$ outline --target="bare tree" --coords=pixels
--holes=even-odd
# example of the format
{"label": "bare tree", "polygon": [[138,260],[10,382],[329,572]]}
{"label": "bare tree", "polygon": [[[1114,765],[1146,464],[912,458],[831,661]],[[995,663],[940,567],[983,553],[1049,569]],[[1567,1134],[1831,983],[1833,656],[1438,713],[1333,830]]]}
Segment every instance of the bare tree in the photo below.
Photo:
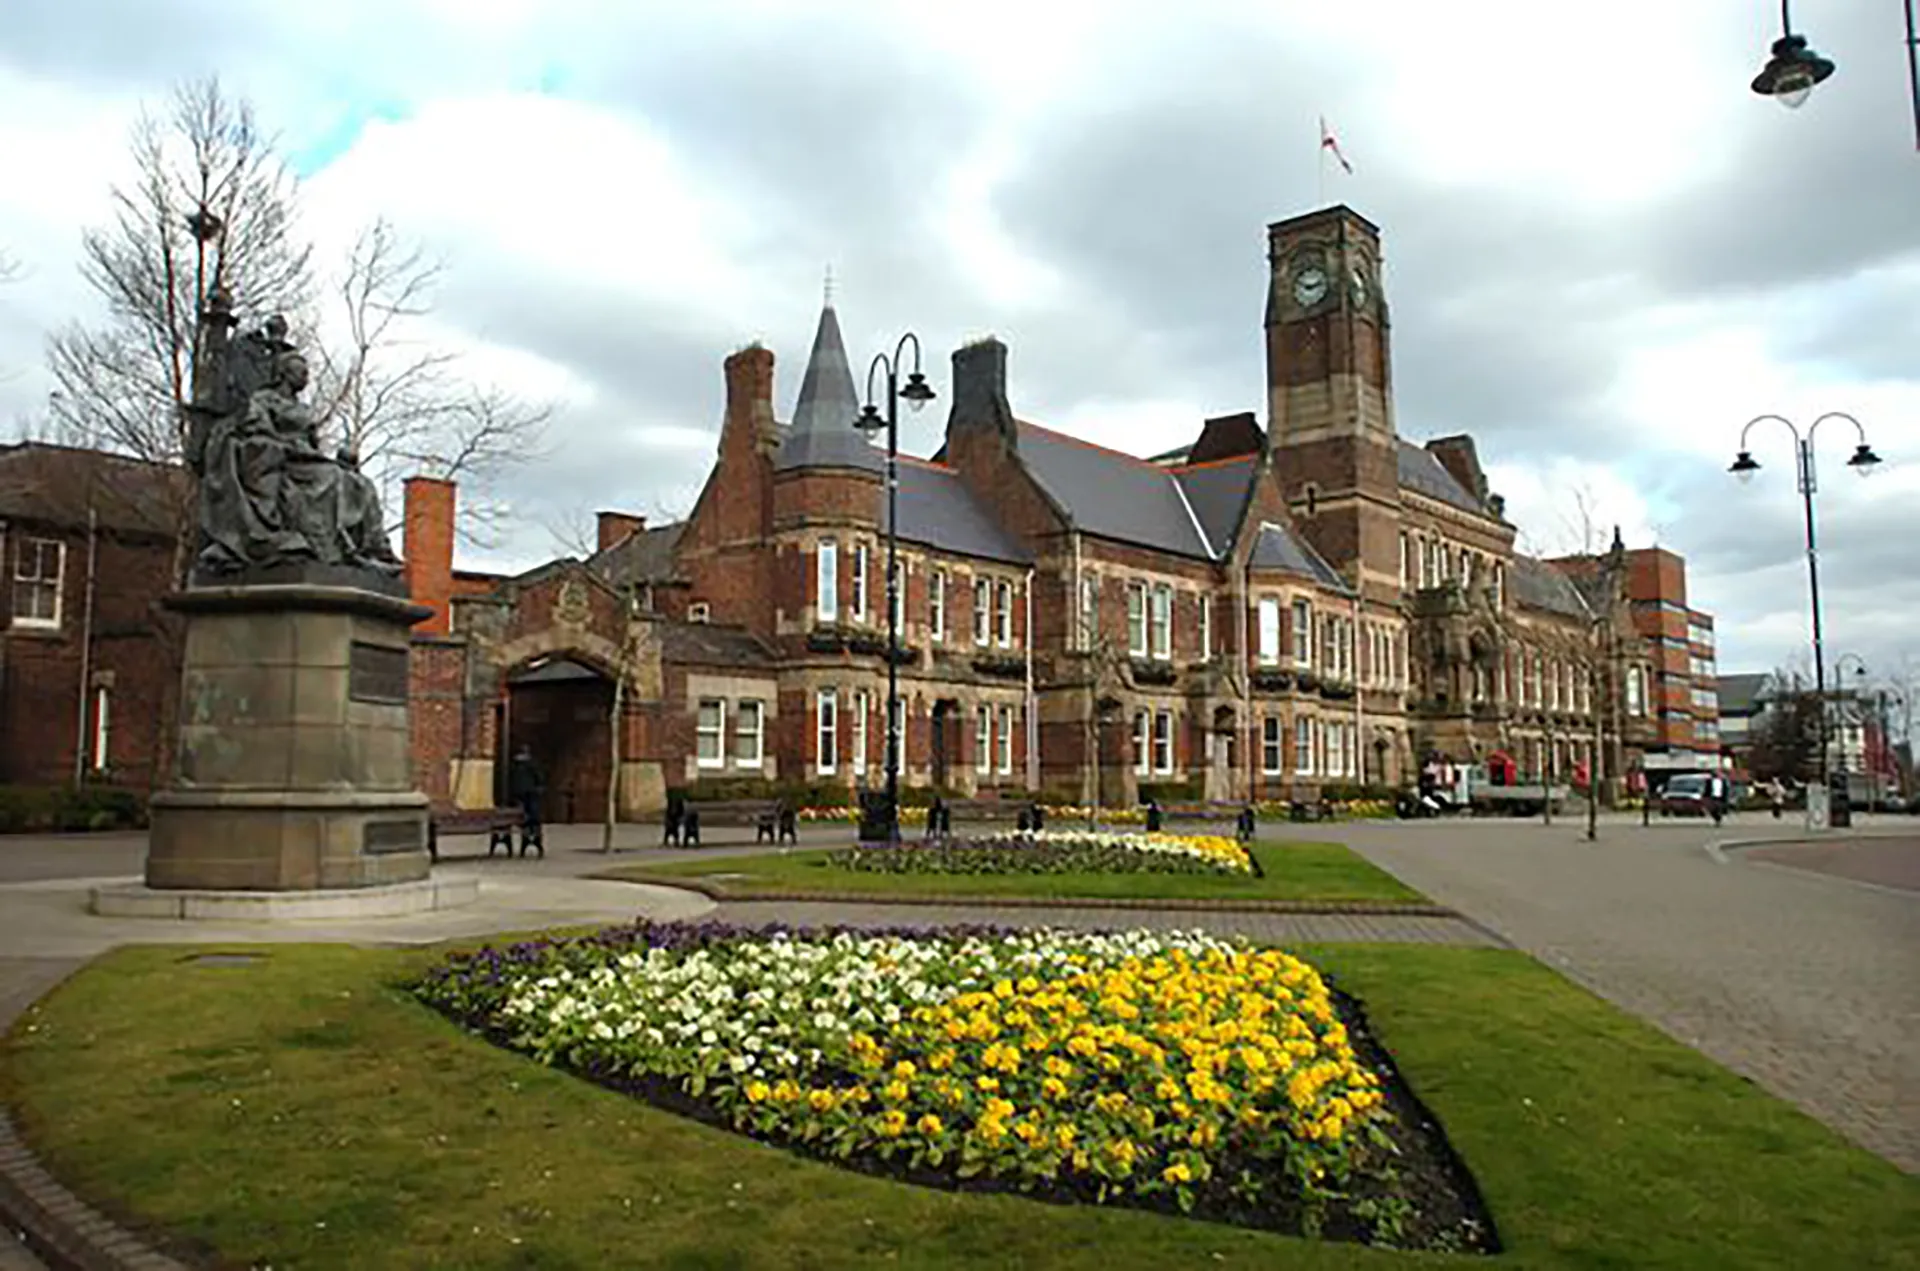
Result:
{"label": "bare tree", "polygon": [[460,355],[422,340],[421,325],[431,312],[433,294],[444,273],[444,264],[406,240],[382,217],[360,233],[333,294],[342,338],[332,344],[322,341],[315,404],[325,426],[385,490],[390,514],[399,506],[391,488],[404,474],[423,473],[470,484],[479,496],[460,501],[460,529],[469,540],[487,545],[503,516],[502,504],[485,496],[503,472],[538,457],[551,406],[526,402],[495,386],[477,384],[463,375]]}

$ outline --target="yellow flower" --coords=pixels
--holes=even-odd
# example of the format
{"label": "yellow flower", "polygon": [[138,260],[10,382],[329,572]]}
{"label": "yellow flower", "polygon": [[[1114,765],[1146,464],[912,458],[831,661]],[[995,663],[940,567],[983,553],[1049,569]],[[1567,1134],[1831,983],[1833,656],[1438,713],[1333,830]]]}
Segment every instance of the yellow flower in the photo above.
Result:
{"label": "yellow flower", "polygon": [[811,1108],[817,1111],[826,1111],[832,1109],[836,1102],[836,1097],[833,1091],[826,1089],[814,1089],[808,1096],[808,1102]]}
{"label": "yellow flower", "polygon": [[894,1076],[903,1081],[913,1078],[917,1070],[915,1065],[909,1060],[903,1059],[894,1065],[893,1072]]}
{"label": "yellow flower", "polygon": [[905,1113],[893,1108],[884,1113],[880,1119],[879,1132],[886,1137],[897,1137],[904,1132],[907,1122]]}
{"label": "yellow flower", "polygon": [[944,1127],[940,1118],[936,1115],[928,1113],[922,1116],[916,1124],[916,1127],[921,1134],[930,1137],[936,1136],[942,1133]]}
{"label": "yellow flower", "polygon": [[999,1082],[994,1076],[982,1074],[976,1080],[976,1085],[981,1091],[992,1092],[999,1090]]}
{"label": "yellow flower", "polygon": [[745,1088],[745,1093],[749,1101],[756,1104],[764,1101],[769,1097],[770,1089],[766,1082],[757,1080],[748,1083]]}
{"label": "yellow flower", "polygon": [[788,1103],[800,1099],[801,1093],[797,1085],[792,1081],[783,1079],[774,1086],[771,1096],[775,1102]]}
{"label": "yellow flower", "polygon": [[1071,1077],[1073,1070],[1073,1065],[1057,1056],[1049,1056],[1045,1061],[1044,1067],[1048,1075],[1063,1079]]}
{"label": "yellow flower", "polygon": [[910,1093],[908,1084],[903,1081],[895,1081],[883,1087],[882,1094],[887,1101],[895,1103],[903,1102],[908,1098]]}
{"label": "yellow flower", "polygon": [[928,1060],[929,1067],[937,1071],[943,1071],[951,1067],[955,1061],[955,1052],[949,1048],[944,1048],[935,1052]]}
{"label": "yellow flower", "polygon": [[1050,1099],[1057,1099],[1062,1097],[1068,1092],[1065,1083],[1054,1077],[1048,1077],[1043,1080],[1041,1088],[1044,1096]]}
{"label": "yellow flower", "polygon": [[1162,1177],[1169,1183],[1179,1184],[1191,1181],[1193,1176],[1191,1169],[1186,1164],[1177,1162],[1162,1170]]}

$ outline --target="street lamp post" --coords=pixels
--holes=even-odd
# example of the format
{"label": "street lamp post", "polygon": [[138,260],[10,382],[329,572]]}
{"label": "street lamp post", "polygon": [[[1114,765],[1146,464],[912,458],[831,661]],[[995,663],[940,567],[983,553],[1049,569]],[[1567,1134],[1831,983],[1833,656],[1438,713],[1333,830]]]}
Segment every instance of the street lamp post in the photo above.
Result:
{"label": "street lamp post", "polygon": [[[903,397],[916,412],[936,396],[922,374],[920,340],[909,331],[902,336],[891,356],[877,353],[868,370],[864,407],[854,426],[869,433],[885,429],[887,444],[885,476],[887,491],[887,701],[885,791],[888,842],[899,842],[898,776],[900,763],[900,712],[898,688],[901,603],[899,592],[897,541],[898,497],[898,403]],[[886,415],[882,419],[874,403],[874,374],[884,368],[886,388]],[[914,360],[904,388],[899,383],[899,366],[910,343]]]}
{"label": "street lamp post", "polygon": [[1807,812],[1811,828],[1825,828],[1827,795],[1827,733],[1824,648],[1819,590],[1818,557],[1814,496],[1817,490],[1814,443],[1820,425],[1830,419],[1844,419],[1856,429],[1857,445],[1847,464],[1862,476],[1869,475],[1881,461],[1867,442],[1864,428],[1856,418],[1843,412],[1828,412],[1815,419],[1804,434],[1789,420],[1777,414],[1764,414],[1751,419],[1742,429],[1739,452],[1728,470],[1744,483],[1750,481],[1761,465],[1752,458],[1746,442],[1753,425],[1774,420],[1787,428],[1794,439],[1797,469],[1797,487],[1803,502],[1806,551],[1808,563],[1813,658],[1816,681],[1819,797],[1817,810],[1813,791],[1809,791]]}
{"label": "street lamp post", "polygon": [[[1811,49],[1805,37],[1794,33],[1791,26],[1788,0],[1781,0],[1783,35],[1772,44],[1769,59],[1749,85],[1756,94],[1770,97],[1791,109],[1803,105],[1813,88],[1833,74],[1836,64]],[[1916,18],[1916,0],[1903,0],[1905,35],[1916,149],[1920,151],[1920,19]]]}

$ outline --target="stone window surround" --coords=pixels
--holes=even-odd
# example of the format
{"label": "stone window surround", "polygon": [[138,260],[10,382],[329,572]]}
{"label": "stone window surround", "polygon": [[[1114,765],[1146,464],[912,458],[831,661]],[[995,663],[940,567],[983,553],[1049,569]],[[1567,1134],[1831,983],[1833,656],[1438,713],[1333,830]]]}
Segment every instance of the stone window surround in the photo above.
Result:
{"label": "stone window surround", "polygon": [[815,770],[821,775],[834,775],[838,770],[838,697],[836,688],[826,687],[815,690],[814,747]]}
{"label": "stone window surround", "polygon": [[1262,717],[1262,774],[1269,776],[1282,775],[1284,768],[1284,717],[1270,714]]}
{"label": "stone window surround", "polygon": [[[63,619],[64,583],[67,544],[62,540],[24,535],[16,539],[13,582],[12,626],[49,630],[60,628]],[[39,597],[51,592],[51,616],[40,616],[32,612],[38,604],[22,604],[22,597]],[[48,572],[46,556],[48,548],[52,548],[53,568]]]}
{"label": "stone window surround", "polygon": [[838,541],[833,538],[823,538],[816,541],[814,549],[815,569],[815,613],[817,621],[827,624],[838,620]]}
{"label": "stone window surround", "polygon": [[1154,713],[1152,725],[1152,756],[1154,773],[1161,775],[1170,775],[1174,770],[1174,716],[1172,710],[1160,709]]}
{"label": "stone window surround", "polygon": [[[697,699],[695,708],[696,728],[695,762],[699,769],[723,769],[727,763],[726,731],[727,702],[725,698],[704,696]],[[710,707],[714,712],[711,725],[707,721],[707,713]],[[705,753],[709,740],[712,748],[711,756]]]}
{"label": "stone window surround", "polygon": [[[762,700],[750,699],[739,699],[735,704],[734,745],[732,759],[734,766],[740,768],[761,769],[765,762],[765,739],[766,705]],[[743,741],[752,740],[751,757],[742,756]],[[754,721],[751,728],[743,726],[749,717]]]}

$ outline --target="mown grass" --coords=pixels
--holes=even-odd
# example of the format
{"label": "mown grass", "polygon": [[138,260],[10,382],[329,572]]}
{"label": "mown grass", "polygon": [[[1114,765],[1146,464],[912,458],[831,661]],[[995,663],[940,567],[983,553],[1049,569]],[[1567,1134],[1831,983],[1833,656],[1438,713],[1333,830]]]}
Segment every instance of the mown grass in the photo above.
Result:
{"label": "mown grass", "polygon": [[1920,1183],[1517,952],[1393,945],[1301,948],[1365,1003],[1378,1032],[1478,1178],[1508,1251],[1492,1262],[1326,1244],[1130,1211],[1053,1206],[1011,1197],[949,1194],[848,1174],[684,1120],[489,1047],[417,1004],[403,986],[428,958],[418,951],[275,945],[249,966],[205,966],[178,948],[124,948],[87,967],[15,1027],[0,1075],[34,1145],[68,1184],[194,1254],[227,1264],[307,1267],[644,1268],[1057,1267],[1114,1270],[1176,1266],[1634,1268],[1888,1266],[1920,1264]]}
{"label": "mown grass", "polygon": [[1317,842],[1265,842],[1249,848],[1261,870],[1259,875],[1145,873],[975,874],[922,874],[863,872],[834,867],[829,849],[616,867],[597,876],[636,882],[672,883],[692,880],[723,898],[744,900],[762,896],[827,895],[870,897],[877,899],[931,897],[942,899],[1028,897],[1044,899],[1237,901],[1423,903],[1425,897],[1341,844]]}

